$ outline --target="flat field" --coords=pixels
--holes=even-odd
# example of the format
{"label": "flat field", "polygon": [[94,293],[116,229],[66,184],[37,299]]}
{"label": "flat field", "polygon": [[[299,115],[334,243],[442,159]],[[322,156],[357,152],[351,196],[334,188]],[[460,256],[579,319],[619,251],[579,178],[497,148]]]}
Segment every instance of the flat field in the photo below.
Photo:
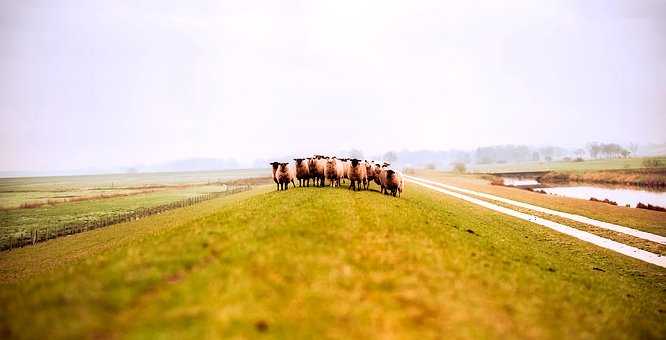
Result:
{"label": "flat field", "polygon": [[138,209],[157,206],[207,193],[223,191],[227,188],[219,183],[252,177],[271,175],[268,170],[234,170],[217,172],[169,173],[114,175],[55,177],[12,178],[0,179],[0,244],[7,241],[10,236],[15,236],[42,228],[57,229],[68,225],[93,221],[134,211]]}
{"label": "flat field", "polygon": [[261,335],[279,338],[553,338],[662,338],[666,331],[666,274],[665,270],[577,240],[545,228],[499,214],[438,193],[412,186],[399,198],[383,196],[374,191],[352,192],[344,188],[299,188],[277,193],[269,186],[136,221],[67,237],[0,254],[0,333],[5,338],[215,338],[226,337],[253,338]]}

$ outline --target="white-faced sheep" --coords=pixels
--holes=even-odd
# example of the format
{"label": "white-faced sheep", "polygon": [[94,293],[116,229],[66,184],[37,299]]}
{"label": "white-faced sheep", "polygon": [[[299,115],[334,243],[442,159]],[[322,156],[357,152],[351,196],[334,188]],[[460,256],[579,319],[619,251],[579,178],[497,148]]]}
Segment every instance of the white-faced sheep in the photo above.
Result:
{"label": "white-faced sheep", "polygon": [[289,163],[280,163],[276,172],[276,177],[278,184],[278,190],[287,190],[290,182],[295,188],[295,181],[294,183],[295,173],[293,168],[289,167]]}
{"label": "white-faced sheep", "polygon": [[299,182],[299,186],[302,187],[307,185],[309,187],[310,174],[309,170],[309,166],[305,159],[301,158],[295,158],[295,172],[296,178]]}
{"label": "white-faced sheep", "polygon": [[365,164],[362,164],[360,160],[356,159],[350,159],[350,165],[348,171],[348,175],[350,182],[349,188],[355,191],[358,189],[360,191],[362,187],[367,183],[367,177]]}

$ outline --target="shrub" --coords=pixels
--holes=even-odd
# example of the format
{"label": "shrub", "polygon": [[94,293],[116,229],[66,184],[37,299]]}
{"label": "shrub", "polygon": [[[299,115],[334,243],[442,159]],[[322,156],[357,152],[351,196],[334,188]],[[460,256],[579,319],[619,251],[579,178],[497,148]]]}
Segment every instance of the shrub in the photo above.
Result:
{"label": "shrub", "polygon": [[664,161],[658,158],[647,158],[642,161],[642,165],[645,167],[651,168],[662,167],[666,166],[666,164],[664,164]]}
{"label": "shrub", "polygon": [[454,172],[461,173],[466,173],[466,166],[465,164],[461,162],[458,162],[453,164],[453,168]]}

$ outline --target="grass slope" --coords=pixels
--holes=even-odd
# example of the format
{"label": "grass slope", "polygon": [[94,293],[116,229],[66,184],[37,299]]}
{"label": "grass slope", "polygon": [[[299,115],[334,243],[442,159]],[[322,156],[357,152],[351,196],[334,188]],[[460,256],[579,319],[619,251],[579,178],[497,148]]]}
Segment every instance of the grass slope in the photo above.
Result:
{"label": "grass slope", "polygon": [[480,178],[476,175],[464,175],[428,170],[418,170],[413,172],[413,176],[421,177],[462,188],[491,194],[560,211],[572,213],[641,230],[659,235],[666,236],[666,213],[662,212],[618,206],[581,199],[552,195],[546,195],[517,188],[493,185],[487,180]]}
{"label": "grass slope", "polygon": [[[112,228],[92,232],[0,255],[1,280],[0,293],[0,330],[3,338],[144,337],[185,338],[257,337],[260,333],[279,338],[437,337],[444,333],[458,338],[501,337],[586,338],[590,337],[635,338],[658,338],[666,333],[666,272],[660,268],[627,258],[533,225],[504,216],[425,189],[410,187],[401,200],[370,192],[351,192],[345,189],[313,188],[231,197]],[[141,223],[151,231],[134,233],[135,223]],[[85,257],[76,257],[70,248],[85,250]],[[115,242],[113,247],[103,247],[108,242]],[[60,265],[59,258],[71,259]]]}

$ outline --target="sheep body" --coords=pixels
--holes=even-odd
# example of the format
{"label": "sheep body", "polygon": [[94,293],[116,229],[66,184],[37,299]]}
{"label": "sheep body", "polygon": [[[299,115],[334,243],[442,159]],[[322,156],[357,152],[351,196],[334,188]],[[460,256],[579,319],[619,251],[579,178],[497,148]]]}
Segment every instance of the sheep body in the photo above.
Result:
{"label": "sheep body", "polygon": [[326,159],[325,173],[325,177],[329,180],[332,187],[340,186],[340,181],[343,176],[343,169],[342,162],[334,157]]}
{"label": "sheep body", "polygon": [[361,190],[362,186],[364,186],[367,181],[367,174],[365,164],[361,163],[361,161],[357,159],[351,159],[350,164],[348,170],[348,177],[350,181],[350,185],[349,188],[355,191],[357,190]]}
{"label": "sheep body", "polygon": [[310,177],[309,164],[305,160],[305,159],[299,158],[295,159],[295,177],[299,182],[299,186],[303,186],[307,185],[309,188],[309,181]]}
{"label": "sheep body", "polygon": [[276,176],[276,173],[280,163],[276,162],[271,162],[270,164],[272,167],[272,176],[274,181],[277,185],[277,190],[280,190],[280,188],[278,180]]}
{"label": "sheep body", "polygon": [[395,171],[391,169],[387,170],[386,169],[385,191],[389,193],[395,197],[396,193],[399,197],[402,191],[403,191],[404,183],[403,175],[399,171]]}
{"label": "sheep body", "polygon": [[295,176],[295,172],[293,168],[289,166],[289,163],[279,163],[278,169],[276,171],[276,177],[278,184],[278,190],[287,190],[290,182],[295,188],[295,184],[294,180]]}

